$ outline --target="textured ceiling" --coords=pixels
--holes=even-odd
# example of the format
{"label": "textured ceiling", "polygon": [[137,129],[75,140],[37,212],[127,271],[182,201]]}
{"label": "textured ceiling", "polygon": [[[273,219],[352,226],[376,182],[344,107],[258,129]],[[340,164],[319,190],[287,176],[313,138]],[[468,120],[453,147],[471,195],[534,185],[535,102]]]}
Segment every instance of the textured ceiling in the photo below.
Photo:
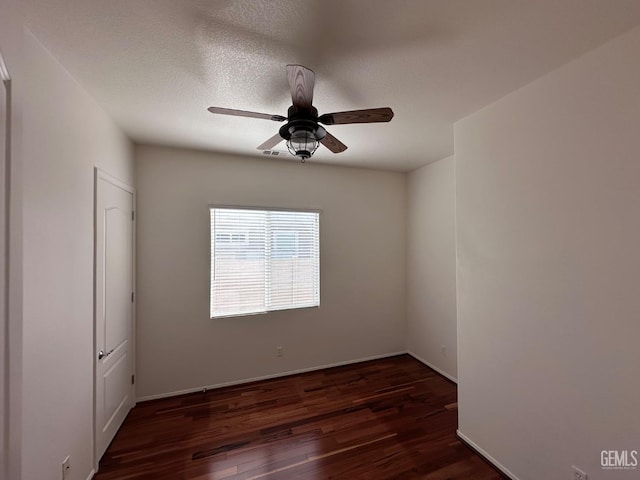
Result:
{"label": "textured ceiling", "polygon": [[[327,129],[350,148],[342,154],[333,154],[321,146],[311,161],[406,171],[453,154],[453,123],[640,23],[640,0],[369,0],[27,0],[29,28],[134,141],[262,156],[255,147],[274,134],[281,124],[258,119],[212,115],[205,108],[215,106],[284,115],[291,102],[285,68],[287,63],[300,63],[316,71],[314,102],[320,113],[384,106],[392,107],[396,116],[389,124],[335,125]],[[282,142],[277,149],[287,150]]]}

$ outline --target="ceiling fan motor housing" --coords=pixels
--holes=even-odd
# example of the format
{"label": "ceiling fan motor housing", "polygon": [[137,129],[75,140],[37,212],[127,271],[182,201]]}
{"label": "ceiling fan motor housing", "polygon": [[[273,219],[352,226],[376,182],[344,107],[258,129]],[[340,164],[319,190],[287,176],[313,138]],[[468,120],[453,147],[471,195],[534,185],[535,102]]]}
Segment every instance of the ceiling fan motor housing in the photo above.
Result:
{"label": "ceiling fan motor housing", "polygon": [[317,110],[313,106],[309,109],[302,109],[291,106],[288,111],[288,122],[280,128],[279,133],[281,137],[287,141],[287,147],[291,153],[304,161],[312,156],[318,146],[320,141],[326,136],[326,130],[318,124],[318,117]]}

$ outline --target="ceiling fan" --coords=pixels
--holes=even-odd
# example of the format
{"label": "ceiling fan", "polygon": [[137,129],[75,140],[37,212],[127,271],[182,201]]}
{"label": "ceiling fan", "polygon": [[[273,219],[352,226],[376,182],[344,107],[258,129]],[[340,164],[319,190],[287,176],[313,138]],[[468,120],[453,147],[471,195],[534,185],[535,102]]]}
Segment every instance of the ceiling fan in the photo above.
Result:
{"label": "ceiling fan", "polygon": [[275,115],[239,110],[216,107],[209,107],[208,111],[212,113],[265,119],[280,122],[287,121],[275,135],[256,148],[260,150],[272,150],[281,140],[286,140],[288,149],[292,155],[300,158],[302,162],[311,157],[320,143],[334,153],[339,153],[346,150],[347,146],[330,134],[319,124],[330,125],[360,123],[389,122],[394,116],[392,109],[387,107],[331,113],[318,116],[318,111],[312,104],[315,79],[315,72],[301,65],[286,65],[293,105],[288,108],[287,116]]}

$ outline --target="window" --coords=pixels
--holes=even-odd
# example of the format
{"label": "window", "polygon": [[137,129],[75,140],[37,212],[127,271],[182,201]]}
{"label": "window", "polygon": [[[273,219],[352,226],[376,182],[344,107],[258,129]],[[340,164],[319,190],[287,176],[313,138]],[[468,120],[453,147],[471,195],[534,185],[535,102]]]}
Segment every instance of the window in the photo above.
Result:
{"label": "window", "polygon": [[261,313],[270,311],[319,306],[319,211],[294,211],[229,207],[211,207],[210,212],[211,234],[211,273],[210,314],[211,318],[217,317]]}

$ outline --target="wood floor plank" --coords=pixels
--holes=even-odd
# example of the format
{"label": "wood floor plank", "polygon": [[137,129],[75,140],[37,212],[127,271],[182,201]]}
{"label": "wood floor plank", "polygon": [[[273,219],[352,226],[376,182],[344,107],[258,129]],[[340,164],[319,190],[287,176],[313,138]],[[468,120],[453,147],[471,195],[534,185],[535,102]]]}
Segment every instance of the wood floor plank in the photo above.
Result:
{"label": "wood floor plank", "polygon": [[408,355],[401,356],[192,394],[141,403],[132,410],[101,461],[95,480],[181,479],[186,480],[293,480],[355,479],[494,480],[506,478],[456,438],[457,416],[457,394],[455,385]]}

